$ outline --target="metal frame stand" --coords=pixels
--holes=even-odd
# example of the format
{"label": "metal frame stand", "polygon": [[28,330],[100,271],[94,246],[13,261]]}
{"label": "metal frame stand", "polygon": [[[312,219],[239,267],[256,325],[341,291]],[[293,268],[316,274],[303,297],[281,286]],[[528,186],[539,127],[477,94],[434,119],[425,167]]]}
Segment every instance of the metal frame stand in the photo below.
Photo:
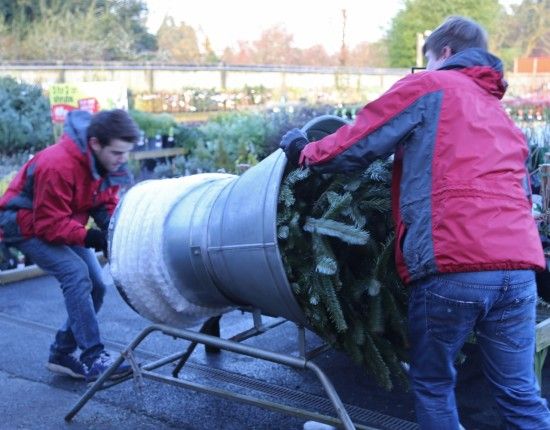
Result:
{"label": "metal frame stand", "polygon": [[[71,421],[80,410],[99,390],[109,388],[133,377],[140,388],[144,378],[226,398],[261,407],[301,418],[313,420],[350,430],[355,429],[376,430],[362,425],[354,425],[334,387],[325,373],[305,355],[305,328],[298,326],[298,340],[300,357],[273,352],[242,344],[238,342],[262,333],[287,321],[279,319],[267,326],[262,323],[260,311],[253,311],[254,327],[228,339],[219,338],[219,316],[206,321],[199,332],[175,328],[160,324],[154,324],[144,329],[125,349],[112,365],[85,393],[65,417],[65,421]],[[209,353],[223,350],[300,369],[312,370],[321,383],[337,413],[338,418],[237,393],[184,380],[178,378],[179,373],[198,344],[203,344]],[[143,340],[156,331],[171,337],[183,339],[191,342],[186,351],[173,354],[152,362],[139,366],[133,353]],[[105,384],[125,358],[131,364],[133,374]],[[170,376],[153,372],[155,369],[179,360]],[[318,348],[315,353],[322,349]]]}

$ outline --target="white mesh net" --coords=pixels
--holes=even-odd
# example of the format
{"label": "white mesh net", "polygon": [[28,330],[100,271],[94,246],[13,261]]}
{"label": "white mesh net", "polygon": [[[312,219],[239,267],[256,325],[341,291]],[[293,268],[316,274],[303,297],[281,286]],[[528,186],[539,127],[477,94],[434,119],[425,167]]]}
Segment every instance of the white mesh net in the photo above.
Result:
{"label": "white mesh net", "polygon": [[229,311],[229,308],[215,308],[189,302],[175,286],[165,261],[164,236],[166,234],[165,221],[172,208],[188,193],[198,186],[207,182],[227,178],[231,175],[209,174],[200,174],[179,178],[147,181],[137,184],[126,193],[116,212],[116,223],[112,237],[110,253],[111,272],[116,285],[123,290],[129,302],[139,314],[152,321],[178,327],[186,327],[197,324],[204,319]]}

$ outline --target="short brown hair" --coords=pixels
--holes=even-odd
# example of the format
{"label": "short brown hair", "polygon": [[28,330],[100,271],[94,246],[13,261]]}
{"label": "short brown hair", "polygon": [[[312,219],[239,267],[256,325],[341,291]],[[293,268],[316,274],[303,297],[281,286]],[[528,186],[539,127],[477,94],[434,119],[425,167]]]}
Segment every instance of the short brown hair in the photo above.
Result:
{"label": "short brown hair", "polygon": [[487,51],[487,32],[480,24],[468,18],[460,16],[450,16],[428,36],[423,47],[423,54],[425,55],[427,51],[431,51],[438,57],[446,46],[450,48],[453,55],[466,49],[471,48],[479,48]]}
{"label": "short brown hair", "polygon": [[127,112],[121,109],[115,109],[97,112],[92,118],[87,131],[87,138],[96,137],[102,147],[108,146],[113,139],[119,139],[127,142],[138,143],[140,136],[140,132],[137,125]]}

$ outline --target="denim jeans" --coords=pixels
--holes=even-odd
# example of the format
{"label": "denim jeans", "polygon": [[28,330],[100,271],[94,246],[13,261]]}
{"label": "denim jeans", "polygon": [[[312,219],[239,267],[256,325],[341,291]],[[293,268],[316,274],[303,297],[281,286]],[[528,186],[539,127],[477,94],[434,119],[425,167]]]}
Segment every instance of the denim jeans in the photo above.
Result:
{"label": "denim jeans", "polygon": [[454,390],[456,379],[455,358],[469,336],[473,332],[481,352],[483,372],[490,384],[506,429],[550,429],[550,414],[546,402],[541,396],[534,369],[536,303],[537,296],[534,272],[527,270],[514,270],[442,274],[424,278],[413,283],[409,305],[409,333],[411,345],[410,375],[417,419],[422,430],[458,430],[459,423]]}
{"label": "denim jeans", "polygon": [[64,298],[68,318],[60,330],[56,333],[55,340],[50,348],[52,353],[73,353],[77,347],[81,350],[80,360],[87,364],[93,362],[104,348],[101,342],[98,324],[96,316],[102,305],[106,289],[102,277],[101,268],[93,251],[89,249],[79,246],[56,245],[45,242],[37,238],[33,238],[12,244],[26,255],[44,271],[54,276],[59,282]]}

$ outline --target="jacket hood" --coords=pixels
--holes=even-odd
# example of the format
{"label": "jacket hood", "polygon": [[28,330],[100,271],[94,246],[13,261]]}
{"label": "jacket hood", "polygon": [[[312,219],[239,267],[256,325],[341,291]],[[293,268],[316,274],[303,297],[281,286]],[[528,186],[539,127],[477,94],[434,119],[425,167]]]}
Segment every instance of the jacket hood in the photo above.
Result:
{"label": "jacket hood", "polygon": [[507,87],[507,83],[503,78],[503,66],[501,60],[497,57],[482,49],[476,48],[469,48],[450,57],[444,63],[438,70],[458,70],[472,78],[478,85],[494,96],[500,99],[503,97]]}
{"label": "jacket hood", "polygon": [[90,124],[92,116],[90,113],[82,110],[75,110],[68,112],[64,125],[64,131],[78,147],[82,153],[88,153],[87,134],[87,129]]}

